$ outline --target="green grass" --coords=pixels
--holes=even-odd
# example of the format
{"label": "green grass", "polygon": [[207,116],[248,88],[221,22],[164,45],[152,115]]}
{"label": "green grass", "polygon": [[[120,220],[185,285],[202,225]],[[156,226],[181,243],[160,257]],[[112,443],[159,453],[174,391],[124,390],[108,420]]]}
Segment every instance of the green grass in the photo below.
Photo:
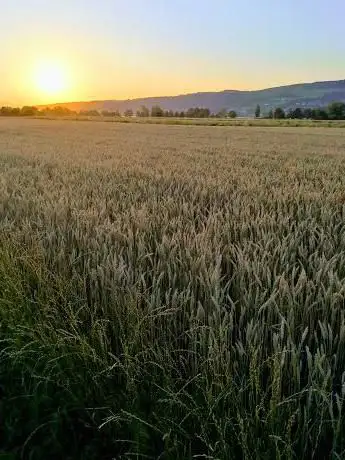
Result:
{"label": "green grass", "polygon": [[344,459],[345,329],[345,219],[345,130],[330,130],[222,128],[134,125],[8,120],[0,125],[0,305],[2,446],[3,458],[126,459],[311,459]]}

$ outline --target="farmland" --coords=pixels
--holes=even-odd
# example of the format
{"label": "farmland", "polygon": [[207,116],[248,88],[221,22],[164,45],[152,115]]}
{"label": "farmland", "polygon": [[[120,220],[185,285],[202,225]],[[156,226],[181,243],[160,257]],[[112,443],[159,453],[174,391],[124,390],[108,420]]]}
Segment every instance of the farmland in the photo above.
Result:
{"label": "farmland", "polygon": [[188,126],[9,119],[0,119],[0,378],[3,451],[16,458],[151,459],[301,459],[344,458],[345,326],[345,129],[294,127]]}
{"label": "farmland", "polygon": [[345,120],[323,120],[301,119],[291,119],[287,118],[283,119],[247,118],[202,118],[177,118],[155,117],[128,117],[124,116],[118,117],[91,116],[76,114],[65,116],[42,115],[31,117],[42,120],[86,121],[101,122],[120,123],[157,124],[186,126],[186,125],[209,126],[232,126],[255,127],[312,127],[345,128]]}

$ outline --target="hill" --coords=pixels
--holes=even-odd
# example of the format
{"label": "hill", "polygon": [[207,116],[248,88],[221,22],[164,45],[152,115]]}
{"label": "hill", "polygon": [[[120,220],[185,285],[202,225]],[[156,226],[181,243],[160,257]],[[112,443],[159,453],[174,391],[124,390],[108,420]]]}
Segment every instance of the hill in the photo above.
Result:
{"label": "hill", "polygon": [[49,107],[62,106],[76,111],[85,110],[118,110],[122,112],[128,109],[137,110],[142,104],[150,108],[154,105],[158,105],[166,110],[181,111],[193,107],[207,107],[213,112],[217,112],[224,108],[228,110],[235,110],[241,115],[253,115],[256,104],[260,104],[263,112],[267,112],[272,108],[279,106],[286,110],[295,107],[323,107],[333,101],[340,101],[345,102],[345,80],[304,83],[251,91],[226,90],[219,92],[202,92],[175,96],[151,97],[128,100],[106,100],[86,102],[77,102],[49,105]]}

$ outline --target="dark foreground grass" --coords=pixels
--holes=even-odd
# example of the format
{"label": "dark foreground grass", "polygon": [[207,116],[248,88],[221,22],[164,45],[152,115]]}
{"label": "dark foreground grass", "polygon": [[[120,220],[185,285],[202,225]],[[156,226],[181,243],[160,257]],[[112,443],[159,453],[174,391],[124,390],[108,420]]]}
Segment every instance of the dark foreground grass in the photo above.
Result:
{"label": "dark foreground grass", "polygon": [[211,138],[209,129],[153,126],[81,124],[10,121],[0,133],[1,200],[0,275],[0,367],[3,458],[115,459],[344,459],[345,331],[344,301],[345,283],[344,133],[339,130],[271,131],[215,129]]}
{"label": "dark foreground grass", "polygon": [[[297,323],[312,324],[303,330],[294,323],[295,333],[290,330],[292,319],[286,320],[288,313],[266,311],[275,308],[276,301],[266,301],[253,315],[241,312],[236,295],[224,302],[227,307],[205,318],[204,307],[217,310],[217,300],[211,296],[209,305],[200,303],[194,318],[186,317],[184,309],[194,300],[191,293],[174,291],[168,306],[163,305],[171,285],[162,282],[157,293],[149,287],[150,302],[141,293],[146,291],[138,280],[132,295],[116,287],[107,301],[98,298],[105,295],[101,278],[78,283],[54,278],[39,255],[18,244],[13,249],[10,244],[1,253],[2,302],[1,329],[2,340],[1,369],[4,450],[13,453],[15,458],[46,458],[48,453],[55,458],[195,458],[206,456],[211,458],[342,458],[343,443],[344,335],[343,314],[323,311],[324,322],[316,323],[316,310],[303,312]],[[297,293],[296,303],[300,305],[307,294],[305,285],[302,293]],[[310,304],[322,305],[326,298],[315,299]],[[277,299],[281,286],[273,288]],[[227,286],[228,290],[236,290],[236,284]],[[221,286],[221,297],[226,288]]]}

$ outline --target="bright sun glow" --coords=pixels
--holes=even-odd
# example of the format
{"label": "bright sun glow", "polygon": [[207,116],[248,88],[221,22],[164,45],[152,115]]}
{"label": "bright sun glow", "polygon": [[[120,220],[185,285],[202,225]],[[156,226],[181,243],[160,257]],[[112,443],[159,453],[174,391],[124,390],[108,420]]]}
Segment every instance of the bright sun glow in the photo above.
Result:
{"label": "bright sun glow", "polygon": [[36,68],[34,74],[34,78],[35,84],[38,90],[43,93],[47,95],[56,95],[66,90],[68,85],[67,73],[63,66],[56,63],[49,62],[45,62],[39,64]]}

